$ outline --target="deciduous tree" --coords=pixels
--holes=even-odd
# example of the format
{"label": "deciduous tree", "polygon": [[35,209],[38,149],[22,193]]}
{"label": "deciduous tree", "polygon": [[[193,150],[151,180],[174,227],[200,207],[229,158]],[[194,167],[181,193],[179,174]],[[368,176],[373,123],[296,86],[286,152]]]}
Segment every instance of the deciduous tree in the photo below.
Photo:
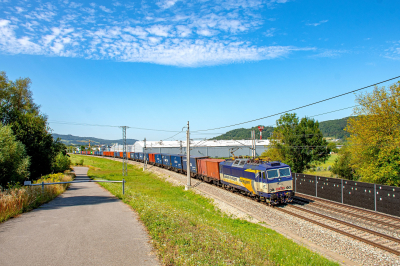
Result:
{"label": "deciduous tree", "polygon": [[325,162],[329,155],[330,150],[319,128],[319,123],[313,119],[305,117],[300,120],[295,113],[288,113],[283,115],[277,120],[275,129],[270,139],[272,149],[268,154],[277,154],[275,158],[281,158],[283,162],[291,166],[293,172],[301,173],[305,170],[311,167],[311,163]]}
{"label": "deciduous tree", "polygon": [[388,88],[382,87],[380,88],[376,87],[373,92],[361,94],[357,96],[356,100],[359,106],[354,109],[354,116],[348,120],[348,124],[345,130],[351,134],[348,140],[351,153],[351,159],[350,163],[360,177],[360,181],[390,185],[400,186],[400,81]]}

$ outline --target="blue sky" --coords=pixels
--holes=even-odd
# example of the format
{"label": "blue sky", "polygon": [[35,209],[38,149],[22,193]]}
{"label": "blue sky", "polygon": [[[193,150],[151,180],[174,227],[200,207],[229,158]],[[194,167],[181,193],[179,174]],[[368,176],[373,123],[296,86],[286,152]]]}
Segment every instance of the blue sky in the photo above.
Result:
{"label": "blue sky", "polygon": [[[185,1],[171,0],[149,1],[36,1],[0,0],[0,71],[5,71],[10,79],[21,77],[31,77],[34,98],[48,118],[54,133],[115,139],[121,137],[121,129],[114,127],[97,127],[58,123],[62,121],[81,124],[122,125],[180,132],[189,119],[193,131],[229,125],[270,115],[352,90],[400,75],[400,32],[399,1],[313,1],[303,0],[229,1]],[[311,116],[354,105],[355,95],[350,95],[296,111],[300,117]],[[176,133],[128,129],[127,138],[157,140],[168,138]],[[235,128],[259,125],[273,125],[278,117],[220,130],[193,133],[192,138],[211,137]],[[341,118],[351,114],[351,108],[343,111],[315,117],[319,121]],[[171,139],[185,139],[184,133]]]}

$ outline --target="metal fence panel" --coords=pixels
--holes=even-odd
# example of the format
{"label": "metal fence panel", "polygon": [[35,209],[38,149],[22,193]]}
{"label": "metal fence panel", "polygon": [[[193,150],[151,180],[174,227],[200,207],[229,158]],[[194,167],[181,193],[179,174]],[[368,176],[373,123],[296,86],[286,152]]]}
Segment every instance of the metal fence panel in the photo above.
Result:
{"label": "metal fence panel", "polygon": [[318,197],[338,202],[341,202],[342,197],[341,196],[341,179],[322,177],[317,177],[317,191]]}
{"label": "metal fence panel", "polygon": [[396,187],[380,185],[376,185],[376,198],[377,202],[376,203],[377,211],[397,216],[400,216],[400,188]]}
{"label": "metal fence panel", "polygon": [[371,210],[375,210],[374,203],[374,184],[344,180],[343,181],[343,203]]}

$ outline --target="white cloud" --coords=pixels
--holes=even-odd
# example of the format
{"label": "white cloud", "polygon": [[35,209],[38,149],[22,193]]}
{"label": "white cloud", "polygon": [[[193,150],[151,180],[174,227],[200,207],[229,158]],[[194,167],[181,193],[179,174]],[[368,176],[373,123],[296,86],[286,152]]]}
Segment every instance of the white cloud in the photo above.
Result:
{"label": "white cloud", "polygon": [[208,37],[213,36],[217,34],[218,34],[218,32],[214,30],[211,30],[207,28],[205,28],[197,30],[197,34],[198,34],[202,36],[206,36]]}
{"label": "white cloud", "polygon": [[283,4],[289,2],[289,0],[269,0],[269,1],[267,0],[267,7],[271,8],[275,8],[277,4]]}
{"label": "white cloud", "polygon": [[164,37],[168,37],[170,35],[169,32],[171,28],[171,26],[157,25],[155,25],[151,27],[146,29],[149,33],[155,35]]}
{"label": "white cloud", "polygon": [[112,13],[113,11],[112,10],[107,8],[104,6],[99,6],[100,9],[107,13]]}
{"label": "white cloud", "polygon": [[26,11],[27,10],[21,7],[17,7],[19,6],[15,7],[17,13],[21,13]]}
{"label": "white cloud", "polygon": [[160,7],[164,9],[167,9],[175,5],[176,3],[177,2],[181,0],[160,0],[162,1],[158,1],[156,4]]}
{"label": "white cloud", "polygon": [[266,37],[273,37],[276,29],[275,28],[271,28],[267,30],[264,34]]}
{"label": "white cloud", "polygon": [[[298,48],[290,46],[260,46],[247,40],[245,34],[254,32],[266,22],[259,11],[266,6],[261,0],[221,0],[209,1],[201,0],[183,5],[177,4],[179,0],[160,0],[156,2],[162,9],[155,9],[145,2],[133,4],[123,2],[111,1],[112,9],[95,3],[83,4],[64,0],[59,2],[62,8],[58,9],[53,5],[39,1],[31,6],[24,5],[22,10],[15,8],[9,13],[4,13],[6,19],[0,19],[0,52],[12,54],[33,54],[49,56],[65,56],[99,60],[106,59],[131,62],[143,62],[188,67],[272,59],[286,56],[297,51],[306,51],[313,48]],[[273,37],[275,28],[271,28],[263,34]],[[267,3],[278,4],[288,2],[284,0],[274,0]],[[126,5],[130,5],[131,10],[127,9]],[[192,7],[197,8],[194,13]]]}
{"label": "white cloud", "polygon": [[318,53],[314,55],[313,55],[310,57],[317,58],[336,58],[341,56],[342,54],[347,53],[349,52],[345,50],[334,50],[326,49],[321,51],[320,50],[316,50]]}
{"label": "white cloud", "polygon": [[383,57],[394,60],[400,60],[400,41],[396,42],[391,42],[392,44],[392,46],[384,50],[384,52]]}
{"label": "white cloud", "polygon": [[328,20],[323,20],[321,21],[320,21],[316,23],[306,23],[307,26],[318,26],[324,23],[328,22]]}
{"label": "white cloud", "polygon": [[191,35],[192,34],[192,30],[188,27],[183,25],[179,25],[177,26],[176,27],[177,31],[177,35],[180,37],[187,37]]}

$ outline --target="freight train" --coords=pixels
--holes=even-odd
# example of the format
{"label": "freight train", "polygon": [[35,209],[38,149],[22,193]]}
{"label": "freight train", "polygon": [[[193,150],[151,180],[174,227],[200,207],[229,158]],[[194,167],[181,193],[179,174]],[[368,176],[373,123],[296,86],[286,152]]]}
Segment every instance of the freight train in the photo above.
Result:
{"label": "freight train", "polygon": [[[221,159],[213,159],[202,156],[190,156],[189,162],[190,166],[190,175],[194,178],[207,182],[231,191],[238,192],[251,197],[259,201],[264,201],[270,205],[292,202],[294,194],[293,189],[293,182],[290,167],[282,162],[274,162],[255,160],[244,158],[238,158],[225,160]],[[127,152],[126,159],[142,162],[146,160],[149,164],[177,172],[186,174],[187,164],[187,160],[186,155],[180,154],[150,153],[135,152]],[[124,158],[124,153],[107,151],[101,152],[97,151],[91,152],[83,151],[82,154],[119,158]]]}

